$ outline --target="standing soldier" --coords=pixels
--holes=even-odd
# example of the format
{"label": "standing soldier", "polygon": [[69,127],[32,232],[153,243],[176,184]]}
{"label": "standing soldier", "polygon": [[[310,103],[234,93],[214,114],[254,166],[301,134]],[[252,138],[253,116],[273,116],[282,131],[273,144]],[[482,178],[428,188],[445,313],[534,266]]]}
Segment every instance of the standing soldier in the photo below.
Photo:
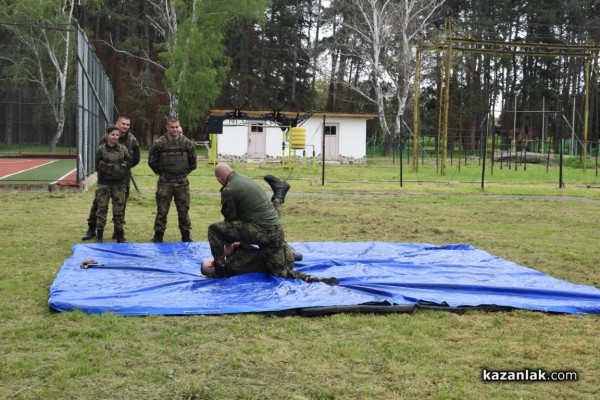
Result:
{"label": "standing soldier", "polygon": [[197,163],[195,147],[192,141],[185,137],[182,133],[178,118],[172,116],[168,118],[166,125],[167,133],[156,140],[149,150],[148,164],[155,174],[159,175],[156,196],[157,212],[154,225],[154,237],[150,240],[155,243],[162,243],[167,224],[167,218],[171,203],[173,199],[178,213],[178,226],[181,231],[181,242],[191,242],[191,222],[189,217],[190,197],[188,174],[197,168]]}
{"label": "standing soldier", "polygon": [[96,161],[95,165],[98,173],[98,185],[96,193],[97,208],[96,223],[96,243],[103,243],[103,234],[107,219],[107,214],[110,200],[112,199],[113,220],[117,243],[125,243],[123,226],[124,222],[124,213],[126,198],[126,181],[129,171],[129,153],[126,147],[119,143],[119,128],[115,125],[110,125],[107,129],[107,142],[99,145],[96,151]]}
{"label": "standing soldier", "polygon": [[[131,173],[131,168],[135,167],[140,161],[140,146],[138,141],[133,134],[129,132],[130,124],[130,118],[125,116],[119,116],[116,122],[116,125],[119,130],[119,143],[127,148],[130,156],[129,160],[129,170],[127,175],[125,188],[126,192],[125,197],[125,204],[123,212],[123,224],[125,224],[125,208],[130,193]],[[95,197],[88,217],[88,230],[81,239],[83,240],[89,240],[95,237],[96,233],[97,200]],[[103,144],[107,142],[107,135],[105,134],[101,139],[99,144]],[[113,239],[116,239],[116,230],[113,234]]]}

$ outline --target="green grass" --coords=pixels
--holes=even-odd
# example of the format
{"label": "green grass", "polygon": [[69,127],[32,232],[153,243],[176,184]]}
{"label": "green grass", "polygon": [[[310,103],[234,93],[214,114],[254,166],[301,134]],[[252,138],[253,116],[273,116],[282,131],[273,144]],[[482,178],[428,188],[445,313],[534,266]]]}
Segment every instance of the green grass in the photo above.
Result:
{"label": "green grass", "polygon": [[[15,399],[525,399],[591,399],[600,397],[600,342],[597,316],[554,315],[523,311],[458,315],[437,311],[419,310],[411,314],[380,315],[344,314],[313,318],[258,315],[120,317],[113,315],[92,316],[77,312],[53,314],[47,308],[48,290],[64,260],[84,232],[94,190],[79,193],[0,191],[0,352],[0,398]],[[600,184],[593,170],[564,169],[566,187],[558,188],[558,169],[527,165],[527,171],[496,168],[481,190],[479,168],[448,168],[446,176],[437,176],[434,165],[425,166],[415,173],[406,165],[403,187],[399,185],[399,166],[388,159],[377,159],[364,166],[326,166],[324,186],[320,167],[284,170],[278,165],[236,164],[237,169],[262,181],[262,175],[272,173],[289,180],[292,185],[282,216],[288,241],[384,241],[441,244],[467,243],[506,259],[577,284],[600,286],[597,232],[600,219]],[[156,179],[144,161],[133,170],[142,193],[133,193],[127,207],[126,237],[133,242],[147,242],[152,236]],[[219,211],[219,187],[208,164],[201,163],[191,177],[193,238],[205,242],[207,225],[222,218]],[[546,383],[482,383],[481,368],[500,370],[513,369],[577,370],[578,382]],[[179,240],[175,209],[171,211],[166,241]]]}

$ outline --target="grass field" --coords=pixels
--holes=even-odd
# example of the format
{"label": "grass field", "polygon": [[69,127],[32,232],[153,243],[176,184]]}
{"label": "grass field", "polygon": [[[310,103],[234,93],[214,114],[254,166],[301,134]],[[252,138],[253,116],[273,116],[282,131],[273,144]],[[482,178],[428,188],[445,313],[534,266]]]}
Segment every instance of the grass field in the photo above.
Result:
{"label": "grass field", "polygon": [[[492,313],[473,312],[463,315],[427,310],[391,315],[345,314],[310,318],[243,314],[218,316],[150,317],[89,316],[79,312],[52,314],[47,308],[48,290],[62,264],[84,232],[94,190],[83,193],[10,191],[0,191],[0,336],[0,399],[490,399],[591,399],[600,398],[600,344],[598,316],[555,315],[523,311]],[[442,244],[464,242],[503,258],[577,284],[600,286],[600,258],[597,236],[600,213],[600,182],[594,170],[564,169],[565,188],[558,188],[558,169],[533,165],[517,169],[495,168],[482,191],[480,166],[449,167],[445,176],[438,176],[434,165],[425,166],[415,173],[404,165],[403,186],[399,185],[399,165],[380,159],[365,166],[333,166],[284,170],[276,165],[242,164],[233,167],[259,180],[268,172],[288,179],[292,186],[282,216],[288,241],[382,241]],[[133,193],[127,207],[126,237],[133,242],[148,242],[153,232],[155,178],[143,160],[133,171],[141,193]],[[203,164],[191,175],[193,239],[205,242],[207,225],[219,218],[219,189],[210,165]],[[483,368],[495,370],[574,370],[580,378],[574,382],[484,383],[481,378]],[[165,240],[179,240],[176,213],[172,208]]]}

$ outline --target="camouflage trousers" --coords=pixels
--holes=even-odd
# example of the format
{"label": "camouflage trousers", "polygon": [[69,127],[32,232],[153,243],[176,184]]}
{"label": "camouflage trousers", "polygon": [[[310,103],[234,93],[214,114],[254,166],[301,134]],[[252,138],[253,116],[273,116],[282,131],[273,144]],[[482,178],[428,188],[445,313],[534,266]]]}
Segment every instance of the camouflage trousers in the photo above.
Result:
{"label": "camouflage trousers", "polygon": [[112,200],[112,210],[113,216],[112,220],[115,230],[122,230],[124,222],[124,212],[126,200],[125,185],[108,185],[98,184],[95,197],[95,201],[97,202],[96,225],[96,229],[103,230],[107,222],[107,215],[110,201]]}
{"label": "camouflage trousers", "polygon": [[[272,272],[267,268],[267,263],[265,257],[259,249],[243,244],[231,255],[233,256],[226,257],[225,274],[228,277],[255,272],[268,273]],[[276,276],[298,279],[308,282],[316,282],[321,280],[295,270],[294,267],[294,261],[291,247],[286,242],[284,245],[284,262],[283,267]]]}
{"label": "camouflage trousers", "polygon": [[[89,225],[95,225],[96,223],[98,207],[97,195],[98,191],[96,190],[95,196],[91,207],[87,221]],[[126,205],[129,197],[130,189],[130,176],[126,177],[125,192],[125,202],[123,208],[123,224],[125,224],[125,215]]]}
{"label": "camouflage trousers", "polygon": [[[286,247],[283,228],[279,225],[268,226],[255,224],[242,221],[219,221],[210,225],[208,229],[208,240],[214,260],[225,265],[225,256],[224,247],[225,243],[231,243],[238,242],[257,245],[260,249],[261,255],[264,259],[267,271],[272,274],[278,276],[287,277],[289,272],[290,264],[286,256]],[[293,258],[291,265],[293,269]]]}
{"label": "camouflage trousers", "polygon": [[191,230],[191,221],[189,217],[190,199],[189,181],[186,177],[175,181],[171,181],[159,179],[157,187],[156,196],[157,212],[154,225],[154,231],[159,232],[164,232],[167,227],[167,218],[170,208],[172,200],[174,200],[178,215],[178,226],[180,230],[185,231]]}
{"label": "camouflage trousers", "polygon": [[258,248],[244,243],[237,248],[232,255],[226,257],[225,275],[229,277],[254,272],[269,273],[264,260],[259,249]]}
{"label": "camouflage trousers", "polygon": [[[231,256],[227,257],[224,269],[225,278],[253,272],[268,273],[272,272],[268,269],[266,259],[260,250],[254,247],[242,243],[235,252]],[[328,284],[340,284],[336,278],[326,278],[314,277],[294,269],[294,262],[292,248],[286,243],[284,247],[285,261],[284,266],[277,275],[281,277],[296,279],[311,283],[314,282],[322,282]]]}
{"label": "camouflage trousers", "polygon": [[280,200],[282,199],[272,197],[271,202],[277,213],[280,218],[281,218],[282,214],[282,210],[283,200]]}

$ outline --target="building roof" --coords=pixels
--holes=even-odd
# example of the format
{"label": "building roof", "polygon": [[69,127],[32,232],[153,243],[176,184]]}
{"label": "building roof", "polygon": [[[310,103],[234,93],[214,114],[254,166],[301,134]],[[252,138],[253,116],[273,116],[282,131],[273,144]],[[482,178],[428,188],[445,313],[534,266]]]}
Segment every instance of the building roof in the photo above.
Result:
{"label": "building roof", "polygon": [[[370,114],[362,113],[364,114],[352,113],[316,112],[310,117],[312,118],[316,117],[321,118],[326,117],[348,118],[352,118],[368,120],[375,118],[377,118],[377,114]],[[240,112],[253,117],[264,115],[272,115],[274,111],[246,110],[240,110]],[[234,112],[234,110],[228,110],[214,109],[210,111],[210,115],[215,116],[225,115],[228,113]],[[303,115],[308,112],[281,111],[280,114],[282,114],[289,118],[293,118],[297,114]]]}

